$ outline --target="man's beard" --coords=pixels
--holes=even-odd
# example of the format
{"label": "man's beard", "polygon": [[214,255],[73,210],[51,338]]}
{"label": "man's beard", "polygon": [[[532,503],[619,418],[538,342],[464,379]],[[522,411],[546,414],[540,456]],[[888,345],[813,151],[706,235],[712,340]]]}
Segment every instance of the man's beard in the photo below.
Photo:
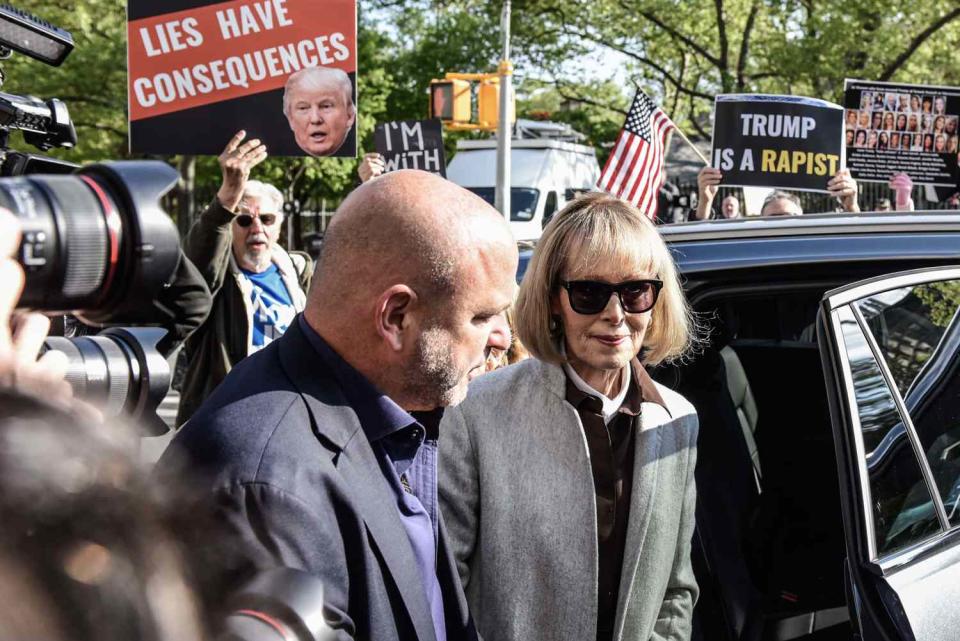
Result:
{"label": "man's beard", "polygon": [[264,242],[264,246],[256,249],[248,244],[244,244],[243,254],[245,259],[249,264],[264,267],[269,263],[272,257],[272,247],[268,237],[264,235],[255,237]]}
{"label": "man's beard", "polygon": [[467,372],[460,372],[454,359],[452,347],[453,341],[449,331],[438,326],[434,326],[423,331],[417,339],[414,358],[406,383],[407,395],[425,406],[440,407],[458,404],[466,397]]}

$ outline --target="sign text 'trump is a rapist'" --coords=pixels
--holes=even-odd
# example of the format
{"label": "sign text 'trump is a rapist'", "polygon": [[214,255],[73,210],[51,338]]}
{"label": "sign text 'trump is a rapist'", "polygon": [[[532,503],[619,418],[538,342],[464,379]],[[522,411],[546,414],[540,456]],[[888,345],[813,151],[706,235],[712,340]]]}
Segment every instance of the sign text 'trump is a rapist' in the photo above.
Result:
{"label": "sign text 'trump is a rapist'", "polygon": [[843,109],[838,105],[819,100],[799,97],[750,94],[726,94],[716,96],[712,160],[712,165],[722,171],[724,186],[763,186],[811,191],[827,191],[826,184],[843,166]]}

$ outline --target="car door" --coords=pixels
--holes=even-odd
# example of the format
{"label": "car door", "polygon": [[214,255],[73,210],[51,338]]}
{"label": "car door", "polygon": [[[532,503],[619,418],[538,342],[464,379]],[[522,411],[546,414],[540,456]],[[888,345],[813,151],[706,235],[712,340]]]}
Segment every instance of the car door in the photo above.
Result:
{"label": "car door", "polygon": [[865,641],[899,639],[924,641],[960,638],[960,482],[960,267],[915,270],[861,281],[826,293],[821,304],[818,332],[833,425],[839,471],[847,555],[846,580],[851,619]]}

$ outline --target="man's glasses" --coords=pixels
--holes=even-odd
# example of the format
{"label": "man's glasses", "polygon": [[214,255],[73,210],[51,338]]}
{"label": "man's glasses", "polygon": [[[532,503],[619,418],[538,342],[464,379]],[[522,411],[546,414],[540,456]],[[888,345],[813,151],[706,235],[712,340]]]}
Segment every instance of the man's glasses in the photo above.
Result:
{"label": "man's glasses", "polygon": [[632,313],[642,313],[651,309],[655,304],[663,284],[662,280],[652,279],[620,282],[614,284],[588,280],[566,281],[561,282],[561,286],[567,290],[571,308],[579,314],[588,315],[598,314],[605,309],[612,294],[616,293],[625,312]]}
{"label": "man's glasses", "polygon": [[[252,224],[254,217],[248,214],[240,214],[235,217],[236,223],[241,227],[245,228],[250,226]],[[273,224],[277,218],[277,214],[267,213],[257,215],[263,225],[268,226]]]}

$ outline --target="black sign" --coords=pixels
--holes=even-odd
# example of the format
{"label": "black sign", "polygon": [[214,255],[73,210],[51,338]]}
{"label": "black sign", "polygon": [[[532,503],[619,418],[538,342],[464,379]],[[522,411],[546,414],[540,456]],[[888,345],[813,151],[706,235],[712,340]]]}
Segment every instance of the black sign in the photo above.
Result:
{"label": "black sign", "polygon": [[827,191],[826,184],[843,166],[843,111],[840,106],[817,99],[789,96],[746,94],[726,94],[716,96],[712,159],[712,165],[723,172],[723,184],[731,186],[761,186],[809,191]]}
{"label": "black sign", "polygon": [[399,121],[377,124],[374,133],[376,151],[385,157],[385,173],[401,169],[418,169],[427,171],[446,177],[444,152],[441,123],[437,118],[423,121]]}
{"label": "black sign", "polygon": [[914,183],[954,187],[958,183],[958,119],[960,115],[960,89],[956,88],[875,82],[847,79],[845,85],[845,127],[847,164],[854,178],[860,181],[887,182],[894,173],[905,172]]}

